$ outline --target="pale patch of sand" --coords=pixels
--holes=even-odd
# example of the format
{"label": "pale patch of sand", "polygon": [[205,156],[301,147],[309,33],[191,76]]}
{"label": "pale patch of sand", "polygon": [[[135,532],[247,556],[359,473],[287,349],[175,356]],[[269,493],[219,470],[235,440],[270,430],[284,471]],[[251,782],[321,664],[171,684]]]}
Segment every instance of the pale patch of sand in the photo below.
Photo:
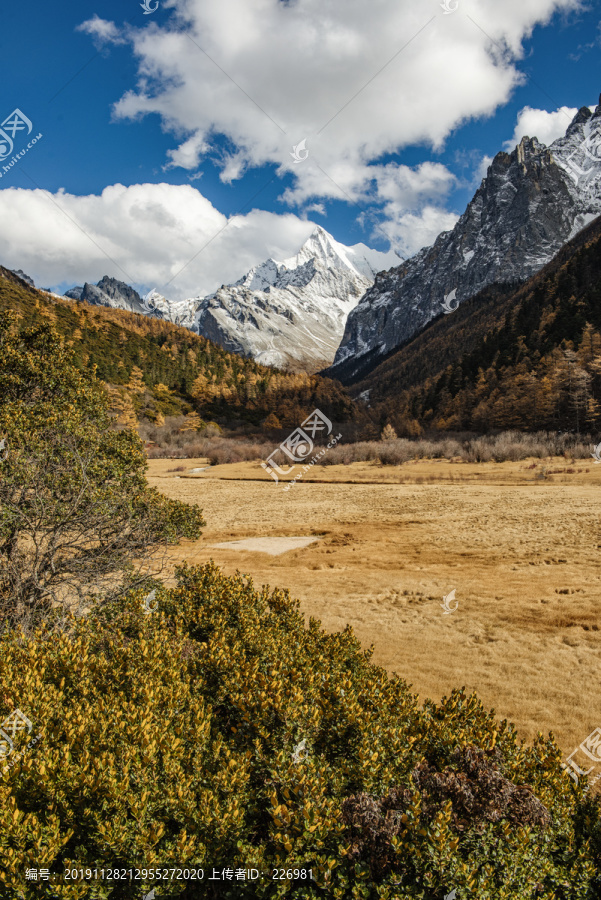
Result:
{"label": "pale patch of sand", "polygon": [[261,538],[249,538],[237,541],[230,541],[211,545],[213,548],[266,553],[273,556],[281,555],[291,550],[301,549],[319,540],[319,538],[313,537],[265,537]]}

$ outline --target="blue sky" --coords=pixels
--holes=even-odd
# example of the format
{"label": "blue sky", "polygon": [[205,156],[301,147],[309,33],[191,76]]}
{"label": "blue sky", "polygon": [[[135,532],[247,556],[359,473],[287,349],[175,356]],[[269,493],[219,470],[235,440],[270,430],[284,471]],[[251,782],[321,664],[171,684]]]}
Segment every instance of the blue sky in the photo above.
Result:
{"label": "blue sky", "polygon": [[[44,137],[0,180],[0,210],[7,230],[7,217],[33,215],[39,205],[30,251],[21,253],[14,234],[0,230],[0,260],[7,265],[35,268],[35,277],[55,287],[108,273],[146,288],[165,285],[196,249],[214,239],[186,270],[191,280],[172,290],[178,294],[207,290],[244,272],[250,261],[296,248],[307,220],[320,224],[344,244],[363,242],[382,250],[397,247],[405,255],[418,249],[420,227],[430,239],[465,209],[486,163],[512,137],[520,112],[526,107],[550,113],[597,103],[601,87],[599,9],[565,2],[546,24],[536,24],[530,37],[531,17],[520,24],[486,20],[493,0],[460,0],[457,11],[445,18],[437,2],[424,4],[420,17],[407,9],[396,39],[390,43],[385,20],[380,24],[383,45],[370,56],[358,46],[359,71],[343,45],[360,40],[361,12],[349,24],[339,0],[330,0],[329,41],[334,62],[320,72],[311,54],[311,0],[297,0],[291,29],[282,18],[284,3],[265,22],[267,51],[276,61],[264,63],[260,28],[242,54],[239,48],[263,14],[256,0],[246,0],[249,20],[238,25],[236,0],[228,0],[231,26],[204,0],[189,0],[194,16],[181,0],[166,0],[154,13],[144,16],[138,0],[63,1],[59,4],[13,4],[3,12],[0,118],[20,108]],[[145,221],[156,214],[154,234],[169,233],[163,267],[153,267],[133,245],[121,259],[122,234],[103,226],[96,232],[75,199],[61,201],[61,190],[71,198],[101,194],[107,187],[161,184],[187,187],[159,209],[153,193],[143,204]],[[203,218],[203,226],[175,260],[168,260],[178,207],[193,200],[190,190],[202,194],[202,215],[190,209],[191,222]],[[359,94],[322,134],[333,139],[296,167],[276,145],[288,148],[319,127],[358,90]],[[474,95],[482,91],[480,81],[491,78],[490,105],[480,96],[471,103],[470,72],[462,73],[457,91],[444,101],[447,82],[459,77],[466,46],[474,49]],[[482,23],[488,36],[507,35],[503,80],[483,58],[488,40],[477,46]],[[188,32],[198,47],[208,48],[211,60],[188,40],[189,60],[173,69],[165,48],[170,32]],[[450,58],[429,86],[418,69],[420,57],[440,58],[441,48]],[[220,230],[241,208],[244,225],[220,252]],[[290,49],[290,66],[274,29],[281,21]],[[307,96],[297,91],[304,80],[316,105],[313,123]],[[373,75],[411,37],[413,42],[379,74]],[[195,132],[203,148],[181,149]],[[534,0],[532,5],[549,11],[561,4]],[[64,243],[52,243],[63,217]],[[418,107],[404,109],[412,93],[420,95]],[[131,206],[120,227],[132,229]],[[368,182],[375,165],[379,180],[371,189]],[[461,55],[452,56],[455,40],[463,41]],[[383,124],[397,115],[407,126]],[[129,92],[129,99],[116,114],[115,105]],[[57,201],[42,198],[34,189],[42,188]],[[445,118],[440,131],[431,120]],[[82,233],[75,240],[73,219]],[[351,73],[344,84],[343,66]],[[223,177],[227,159],[232,170]],[[308,148],[318,140],[307,137]]]}

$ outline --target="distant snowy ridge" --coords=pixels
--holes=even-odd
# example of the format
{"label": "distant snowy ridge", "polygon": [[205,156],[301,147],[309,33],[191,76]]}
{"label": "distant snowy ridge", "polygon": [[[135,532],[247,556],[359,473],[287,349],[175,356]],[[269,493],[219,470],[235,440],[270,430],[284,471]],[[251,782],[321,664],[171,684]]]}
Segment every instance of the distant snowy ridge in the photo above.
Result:
{"label": "distant snowy ridge", "polygon": [[395,254],[372,250],[363,244],[347,247],[338,242],[318,225],[296,255],[281,262],[270,259],[254,267],[234,284],[223,286],[210,295],[176,301],[170,300],[154,289],[143,296],[126,284],[105,275],[96,285],[87,283],[68,290],[65,297],[157,317],[191,329],[233,352],[253,358],[262,364],[315,371],[331,364],[343,334],[347,316],[374,281],[376,273],[398,261]]}
{"label": "distant snowy ridge", "polygon": [[142,297],[142,301],[151,314],[159,315],[165,319],[183,327],[191,328],[193,324],[196,310],[197,300],[191,299],[186,299],[178,301],[170,301],[154,289]]}

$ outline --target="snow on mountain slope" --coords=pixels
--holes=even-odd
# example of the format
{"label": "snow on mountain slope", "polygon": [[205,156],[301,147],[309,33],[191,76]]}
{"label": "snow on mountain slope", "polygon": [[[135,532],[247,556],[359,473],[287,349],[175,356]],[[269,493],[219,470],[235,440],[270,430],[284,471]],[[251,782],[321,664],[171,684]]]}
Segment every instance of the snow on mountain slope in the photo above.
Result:
{"label": "snow on mountain slope", "polygon": [[84,301],[94,305],[100,305],[146,315],[153,314],[153,310],[144,303],[137,291],[125,283],[105,275],[96,285],[85,282],[83,286],[77,286],[67,291],[64,296],[76,300]]}
{"label": "snow on mountain slope", "polygon": [[601,99],[594,114],[588,107],[581,108],[564,135],[547,148],[536,139],[525,137],[511,154],[500,152],[494,159],[477,192],[453,230],[439,235],[435,243],[388,272],[379,274],[374,284],[349,315],[343,338],[329,374],[350,381],[365,367],[372,368],[380,358],[408,339],[442,311],[445,298],[453,296],[455,306],[491,283],[521,282],[533,275],[555,255],[566,242],[601,212]]}
{"label": "snow on mountain slope", "polygon": [[248,356],[266,365],[287,366],[315,371],[331,363],[343,333],[347,316],[373,282],[377,270],[390,265],[397,258],[391,253],[384,254],[359,244],[353,247],[346,247],[333,239],[324,229],[317,227],[295,257],[279,262],[271,259],[252,269],[233,285],[223,286],[208,297],[198,299],[193,330],[222,345],[225,349]]}
{"label": "snow on mountain slope", "polygon": [[188,328],[222,345],[225,349],[251,357],[264,364],[316,371],[331,363],[343,334],[347,316],[373,282],[376,272],[393,265],[398,260],[393,252],[384,253],[370,249],[363,244],[347,247],[339,243],[324,230],[318,226],[295,256],[281,262],[270,259],[253,268],[234,284],[222,287],[210,296],[171,301],[154,289],[142,297],[129,285],[106,276],[97,283],[74,287],[64,294],[69,298],[159,317]]}
{"label": "snow on mountain slope", "polygon": [[156,314],[173,323],[188,328],[192,328],[195,316],[197,301],[193,299],[186,299],[179,301],[173,301],[169,300],[155,290],[151,290],[141,299],[147,308]]}

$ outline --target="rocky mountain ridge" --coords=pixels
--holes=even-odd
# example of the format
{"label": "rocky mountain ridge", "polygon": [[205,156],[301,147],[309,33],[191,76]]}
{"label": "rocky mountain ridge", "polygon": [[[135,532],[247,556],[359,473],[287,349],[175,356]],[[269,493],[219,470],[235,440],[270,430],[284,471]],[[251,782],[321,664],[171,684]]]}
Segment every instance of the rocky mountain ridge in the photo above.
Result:
{"label": "rocky mountain ridge", "polygon": [[143,301],[137,291],[125,283],[105,275],[96,285],[85,282],[83,286],[77,286],[65,292],[65,296],[71,299],[88,302],[93,305],[100,305],[142,314],[152,314],[152,312]]}
{"label": "rocky mountain ridge", "polygon": [[105,276],[95,285],[89,283],[69,289],[64,295],[69,298],[158,317],[187,328],[221,345],[226,350],[250,357],[265,365],[294,368],[313,372],[331,364],[341,339],[348,314],[373,283],[376,272],[396,261],[395,254],[372,250],[363,244],[347,247],[338,242],[318,225],[296,255],[281,262],[270,259],[253,268],[232,285],[223,285],[211,295],[173,301],[152,289],[144,297],[124,282]]}
{"label": "rocky mountain ridge", "polygon": [[534,275],[578,232],[601,213],[601,99],[594,113],[587,107],[580,109],[563,136],[547,147],[534,138],[524,137],[512,153],[498,153],[466,211],[451,231],[442,233],[432,245],[390,271],[378,274],[373,285],[349,315],[342,340],[333,365],[326,373],[353,382],[445,310],[442,304],[452,298],[451,310],[489,285],[519,283]]}
{"label": "rocky mountain ridge", "polygon": [[343,333],[347,316],[373,282],[378,267],[392,263],[393,255],[371,250],[364,245],[347,247],[337,242],[323,229],[318,226],[295,257],[279,262],[271,259],[252,269],[234,284],[222,287],[212,295],[200,299],[192,329],[220,344],[227,350],[253,356],[256,361],[266,365],[299,367],[314,371],[332,361]]}

